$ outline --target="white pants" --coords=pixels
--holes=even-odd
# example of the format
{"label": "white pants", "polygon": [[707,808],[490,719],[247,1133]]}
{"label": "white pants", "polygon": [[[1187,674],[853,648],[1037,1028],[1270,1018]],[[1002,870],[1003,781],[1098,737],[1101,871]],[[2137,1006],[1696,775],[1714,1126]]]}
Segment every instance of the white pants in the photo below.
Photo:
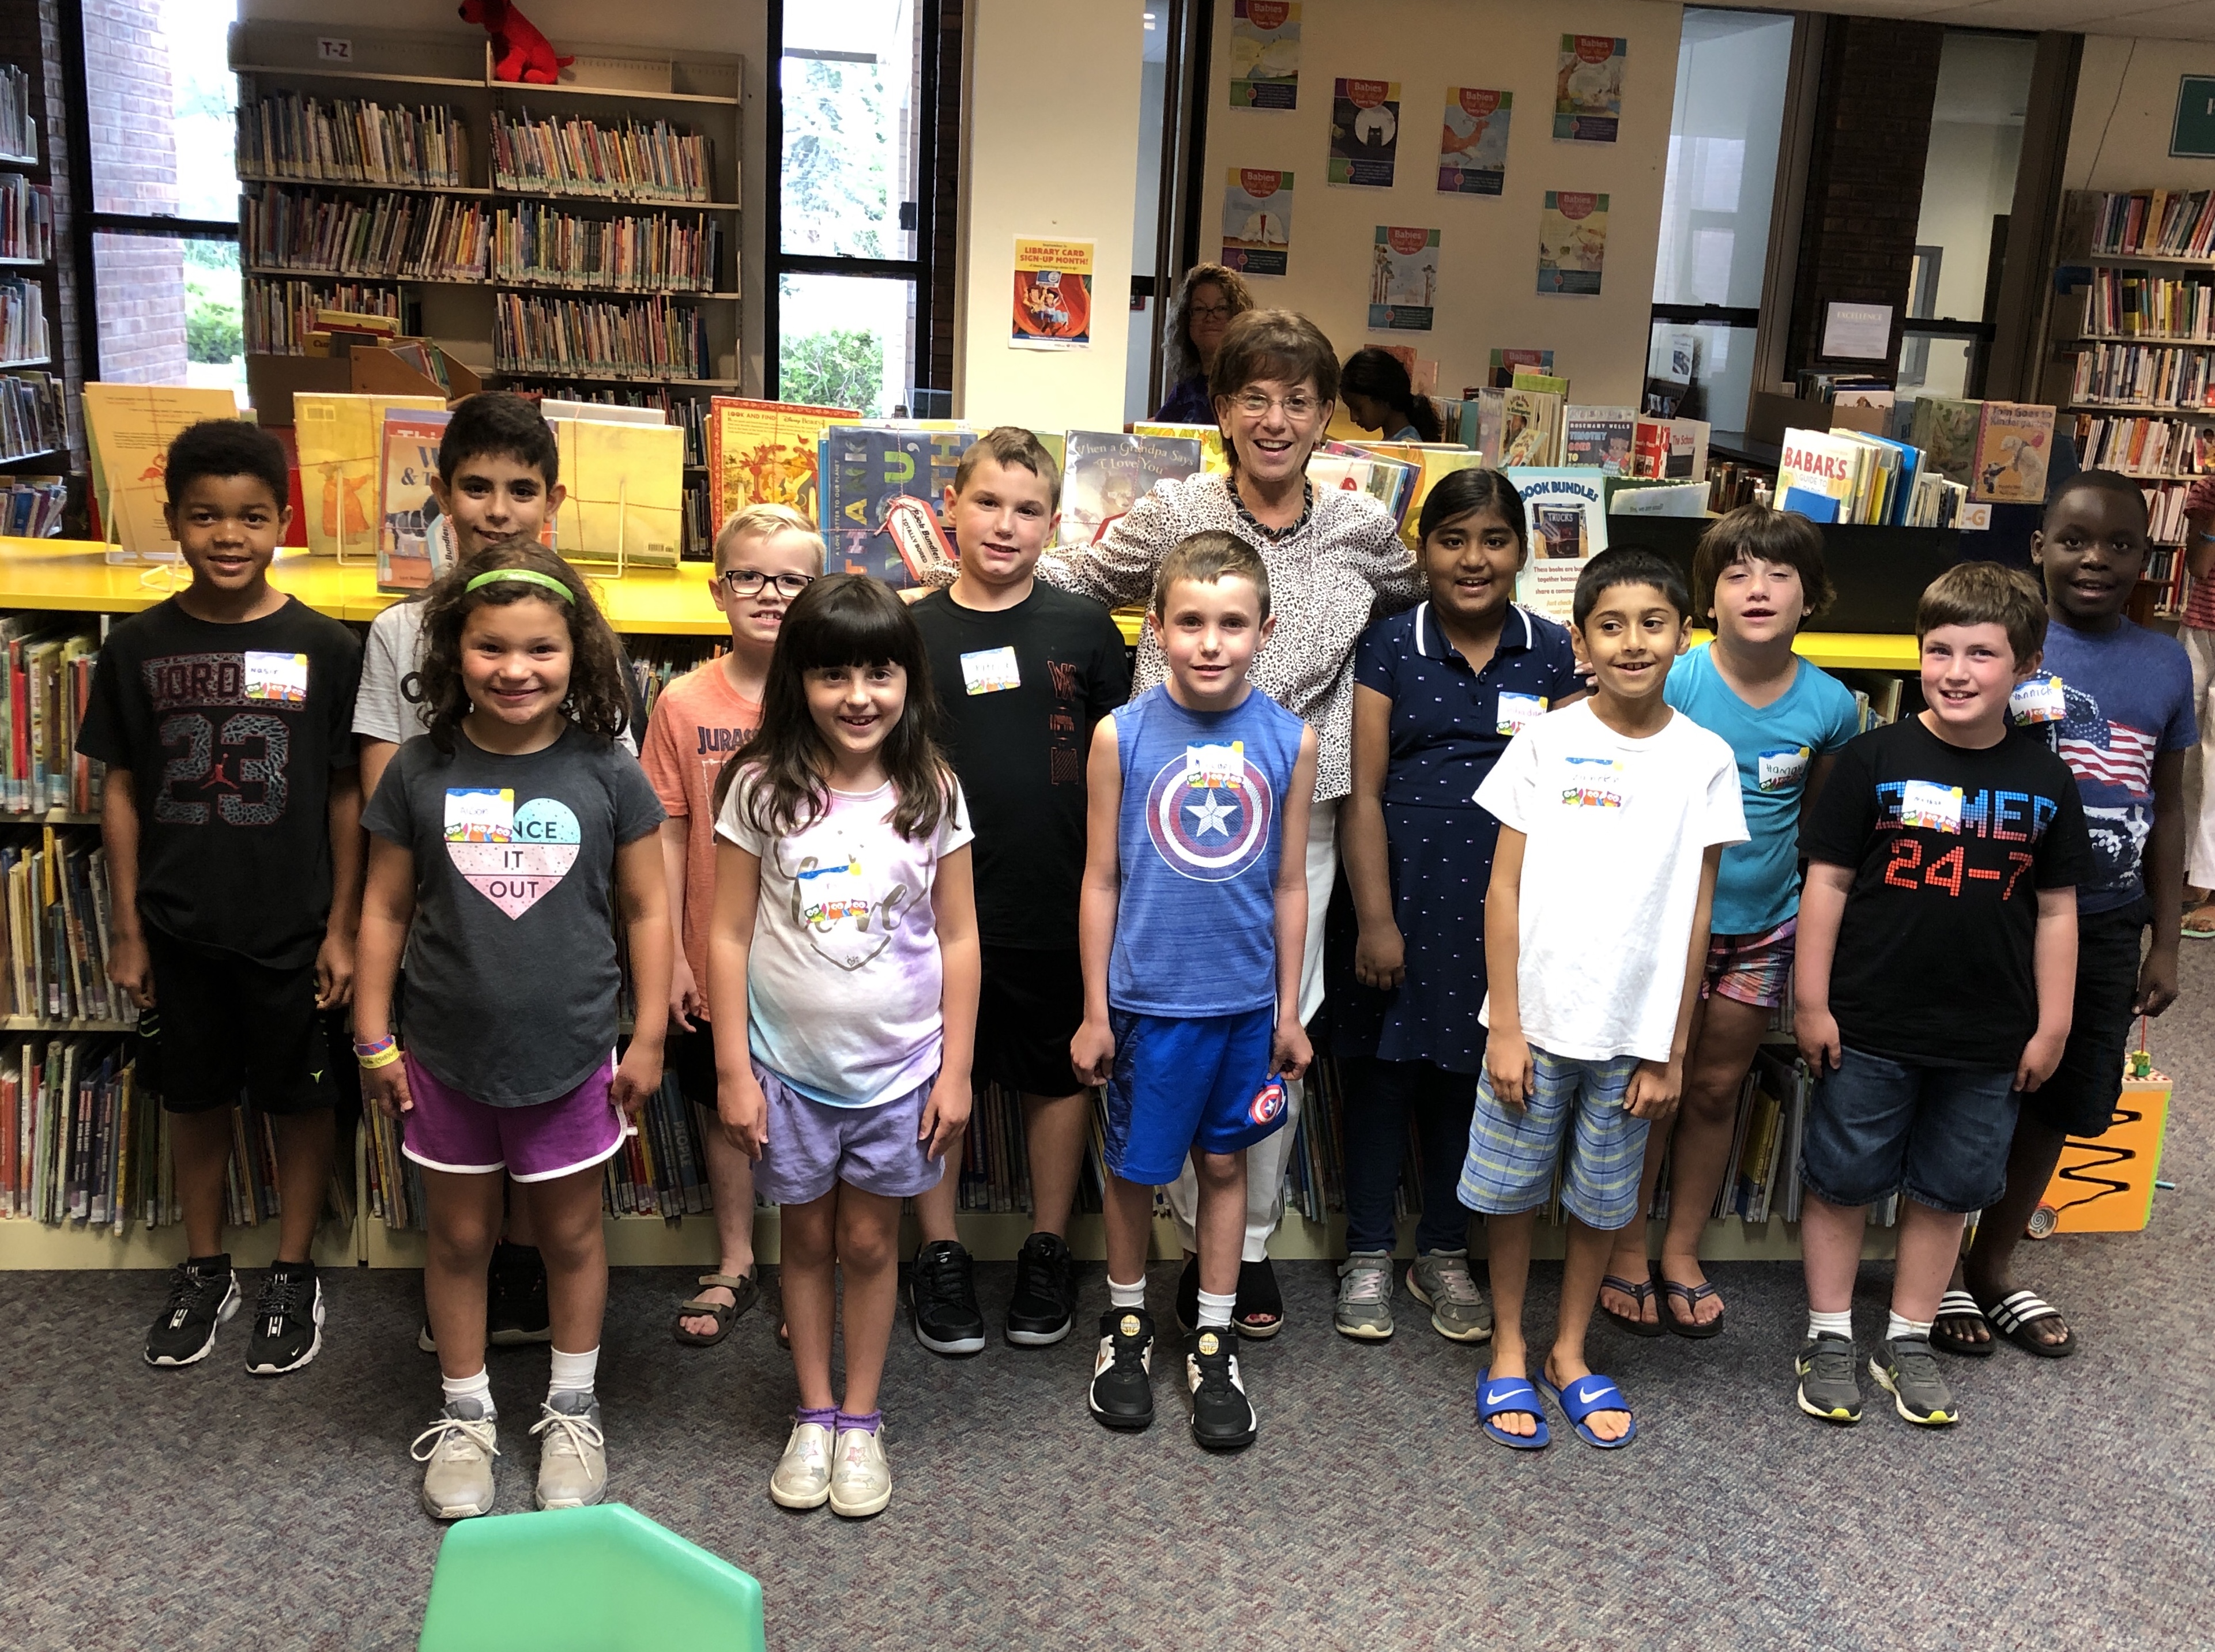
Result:
{"label": "white pants", "polygon": [[[1303,1025],[1314,1017],[1324,998],[1323,942],[1326,916],[1337,872],[1336,831],[1339,801],[1313,804],[1310,811],[1305,865],[1308,904],[1298,1010]],[[1282,1216],[1285,1184],[1305,1086],[1304,1080],[1287,1085],[1285,1122],[1282,1128],[1247,1150],[1247,1225],[1241,1257],[1247,1262],[1261,1261]],[[1196,1253],[1197,1180],[1188,1160],[1168,1195],[1184,1250]]]}
{"label": "white pants", "polygon": [[2179,631],[2192,665],[2195,712],[2200,736],[2198,747],[2186,755],[2184,802],[2187,820],[2185,882],[2203,890],[2215,889],[2215,789],[2209,786],[2209,775],[2215,773],[2215,717],[2210,717],[2210,682],[2215,682],[2215,631],[2185,625]]}

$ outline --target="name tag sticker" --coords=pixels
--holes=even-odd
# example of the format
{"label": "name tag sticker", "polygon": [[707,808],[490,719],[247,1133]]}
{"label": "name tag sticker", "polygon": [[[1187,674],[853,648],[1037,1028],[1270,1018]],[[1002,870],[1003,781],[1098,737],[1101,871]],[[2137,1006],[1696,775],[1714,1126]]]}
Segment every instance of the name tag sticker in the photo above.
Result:
{"label": "name tag sticker", "polygon": [[963,653],[960,658],[967,694],[973,696],[1020,687],[1020,672],[1015,649],[1009,646]]}
{"label": "name tag sticker", "polygon": [[1244,771],[1242,740],[1227,744],[1188,745],[1186,751],[1185,783],[1191,789],[1211,789],[1229,786],[1243,780]]}
{"label": "name tag sticker", "polygon": [[2019,724],[2035,725],[2065,720],[2067,713],[2064,683],[2058,676],[2047,674],[2033,676],[2016,685],[2010,696],[2009,709],[2014,720]]}
{"label": "name tag sticker", "polygon": [[448,788],[445,794],[444,836],[448,842],[485,843],[508,843],[514,841],[515,792],[507,788]]}
{"label": "name tag sticker", "polygon": [[305,705],[309,680],[309,657],[304,653],[289,654],[261,651],[245,651],[242,656],[243,694],[248,701]]}
{"label": "name tag sticker", "polygon": [[1496,732],[1512,737],[1545,713],[1548,702],[1544,697],[1503,690],[1499,694]]}
{"label": "name tag sticker", "polygon": [[1566,760],[1568,784],[1562,789],[1562,801],[1566,806],[1619,809],[1623,806],[1624,765],[1617,759],[1569,756]]}
{"label": "name tag sticker", "polygon": [[1758,755],[1758,786],[1764,792],[1787,789],[1798,786],[1807,774],[1811,753],[1807,747],[1767,750]]}
{"label": "name tag sticker", "polygon": [[1900,807],[1902,824],[1957,835],[1960,830],[1964,793],[1960,788],[1949,788],[1931,782],[1911,780],[1906,782]]}

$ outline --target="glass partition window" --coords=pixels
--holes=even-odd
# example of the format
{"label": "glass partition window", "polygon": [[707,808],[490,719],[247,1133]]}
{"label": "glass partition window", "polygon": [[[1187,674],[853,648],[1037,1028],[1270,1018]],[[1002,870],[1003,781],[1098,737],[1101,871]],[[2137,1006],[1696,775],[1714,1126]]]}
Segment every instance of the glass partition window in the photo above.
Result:
{"label": "glass partition window", "polygon": [[1761,299],[1794,22],[1789,15],[1690,9],[1684,13],[1654,293],[1656,303],[1758,309]]}
{"label": "glass partition window", "polygon": [[786,254],[911,260],[916,255],[917,30],[912,0],[817,0],[815,4],[787,7],[781,71],[783,130],[781,247]]}
{"label": "glass partition window", "polygon": [[908,388],[913,384],[913,319],[915,285],[911,279],[788,273],[780,278],[779,395],[786,401],[857,409],[868,417],[885,418],[907,414]]}

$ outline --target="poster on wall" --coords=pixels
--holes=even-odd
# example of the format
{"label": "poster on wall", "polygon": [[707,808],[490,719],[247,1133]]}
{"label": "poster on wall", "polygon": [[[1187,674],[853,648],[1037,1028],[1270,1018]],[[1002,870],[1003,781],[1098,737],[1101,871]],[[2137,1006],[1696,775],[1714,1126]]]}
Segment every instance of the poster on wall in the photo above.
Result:
{"label": "poster on wall", "polygon": [[1228,169],[1224,198],[1221,260],[1227,267],[1249,276],[1284,276],[1287,272],[1294,174],[1289,171],[1234,168]]}
{"label": "poster on wall", "polygon": [[1447,88],[1437,187],[1439,193],[1497,196],[1502,194],[1512,100],[1511,92],[1470,88]]}
{"label": "poster on wall", "polygon": [[1088,348],[1090,341],[1094,242],[1018,237],[1015,243],[1013,316],[1010,345],[1014,348],[1060,350]]}
{"label": "poster on wall", "polygon": [[1301,7],[1295,0],[1235,0],[1231,28],[1230,102],[1233,108],[1291,110],[1296,107],[1300,53]]}
{"label": "poster on wall", "polygon": [[1401,108],[1401,83],[1371,80],[1341,79],[1335,82],[1328,180],[1328,184],[1390,189],[1394,180]]}
{"label": "poster on wall", "polygon": [[1598,295],[1601,291],[1610,197],[1604,193],[1548,191],[1543,194],[1537,291],[1541,293]]}
{"label": "poster on wall", "polygon": [[1377,225],[1374,229],[1367,325],[1371,330],[1430,331],[1433,324],[1440,232],[1436,229]]}
{"label": "poster on wall", "polygon": [[1555,140],[1612,144],[1618,140],[1627,40],[1615,37],[1564,34],[1558,54],[1555,133]]}

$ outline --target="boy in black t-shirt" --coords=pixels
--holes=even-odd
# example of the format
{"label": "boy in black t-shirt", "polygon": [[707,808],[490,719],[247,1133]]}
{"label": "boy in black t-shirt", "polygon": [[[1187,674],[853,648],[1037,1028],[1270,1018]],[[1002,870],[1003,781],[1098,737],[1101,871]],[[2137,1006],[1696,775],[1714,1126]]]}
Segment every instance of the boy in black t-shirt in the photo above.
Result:
{"label": "boy in black t-shirt", "polygon": [[331,1171],[333,1074],[320,1013],[349,999],[360,891],[360,798],[350,728],[361,649],[349,631],[271,586],[266,575],[288,519],[286,458],[274,437],[241,420],[198,423],[176,437],[167,455],[165,518],[193,575],[189,588],[114,627],[98,661],[77,750],[107,765],[101,824],[114,895],[109,974],[158,1024],[154,1029],[189,1255],[176,1269],[144,1353],[150,1365],[181,1367],[205,1358],[241,1296],[222,1239],[224,1185],[232,1140],[230,1108],[242,1092],[274,1123],[281,1211],[279,1252],[257,1302],[246,1362],[251,1374],[272,1376],[304,1367],[319,1350],[323,1308],[310,1250]]}
{"label": "boy in black t-shirt", "polygon": [[1930,1351],[1930,1333],[1959,1247],[1965,1216],[1999,1196],[2022,1092],[2036,1090],[2059,1064],[2071,1022],[2077,943],[2075,886],[2089,873],[2089,844],[2076,781],[2060,757],[2009,726],[2009,694],[2039,666],[2047,624],[2044,597],[2027,575],[1988,562],[1952,567],[1924,592],[1917,615],[1925,711],[1850,741],[1801,830],[1809,864],[1799,925],[1794,1022],[1801,1051],[1820,1080],[1802,1141],[1803,1251],[1811,1307],[1807,1340],[1796,1361],[1801,1410],[1845,1424],[1861,1415],[1850,1311],[1868,1205],[1903,1194],[1890,1321],[1869,1367],[1906,1421],[1937,1427],[1960,1416]]}
{"label": "boy in black t-shirt", "polygon": [[[1101,604],[1035,581],[1033,570],[1055,524],[1059,480],[1054,462],[1029,431],[1009,425],[985,432],[966,451],[944,501],[960,566],[953,584],[920,599],[911,610],[928,647],[948,750],[974,817],[979,928],[984,951],[975,1071],[1022,1094],[1035,1227],[1019,1254],[1005,1336],[1015,1346],[1050,1346],[1067,1336],[1073,1310],[1072,1259],[1064,1238],[1085,1144],[1089,1111],[1069,1049],[1084,1010],[1076,925],[1086,836],[1086,762],[1094,725],[1130,695],[1128,654],[1119,629]],[[966,1251],[955,1237],[956,1177],[916,1199],[923,1242],[911,1279],[917,1339],[935,1353],[980,1352],[985,1341]]]}

